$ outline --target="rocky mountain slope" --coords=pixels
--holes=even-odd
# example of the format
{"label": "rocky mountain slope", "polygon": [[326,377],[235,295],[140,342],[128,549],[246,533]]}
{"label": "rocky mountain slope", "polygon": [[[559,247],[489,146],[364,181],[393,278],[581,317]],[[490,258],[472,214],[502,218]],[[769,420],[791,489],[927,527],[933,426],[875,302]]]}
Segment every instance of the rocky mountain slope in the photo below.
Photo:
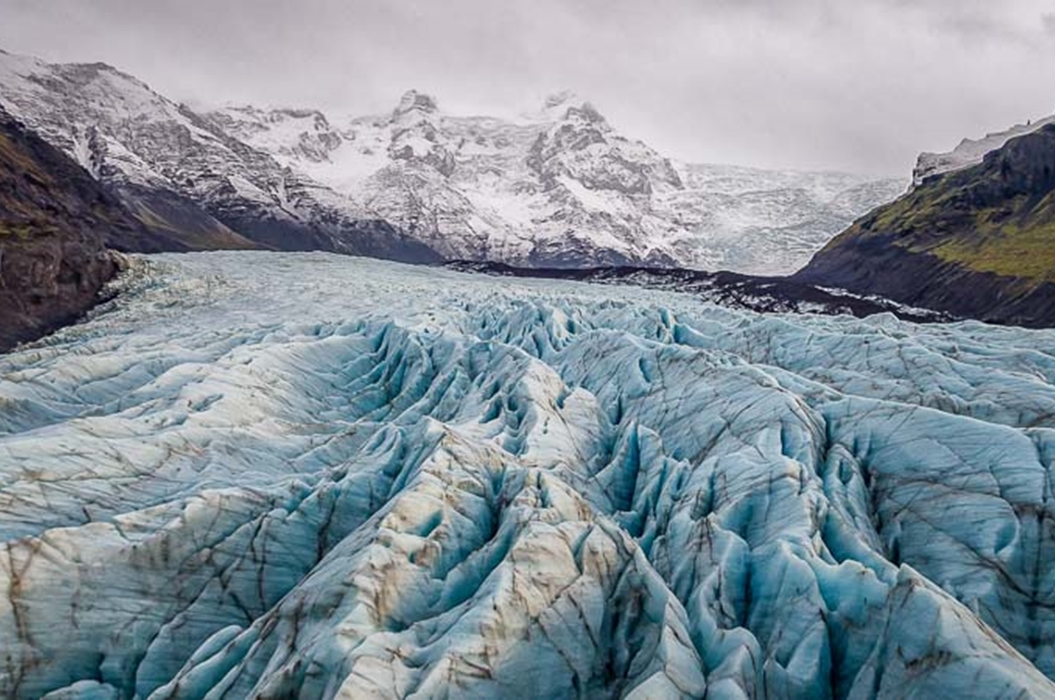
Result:
{"label": "rocky mountain slope", "polygon": [[410,91],[390,114],[357,118],[327,115],[317,110],[239,107],[203,112],[172,102],[134,78],[103,64],[49,64],[30,58],[0,53],[0,103],[73,157],[121,197],[149,227],[194,248],[261,246],[289,250],[319,249],[420,262],[453,259],[494,261],[523,266],[575,267],[620,264],[685,267],[774,274],[791,272],[856,216],[904,190],[899,181],[830,173],[792,173],[678,163],[619,133],[587,101],[567,93],[548,98],[539,111],[514,120],[446,114],[430,96]]}
{"label": "rocky mountain slope", "polygon": [[322,254],[265,254],[253,251],[139,258],[109,312],[58,333],[49,346],[0,356],[0,697],[24,699],[406,698],[664,700],[863,698],[1055,698],[1055,478],[1055,332],[959,324],[918,326],[881,315],[867,319],[755,314],[706,304],[690,295],[536,279],[503,279]]}
{"label": "rocky mountain slope", "polygon": [[216,129],[192,111],[161,96],[140,81],[105,64],[48,64],[36,59],[0,52],[0,104],[72,157],[114,192],[150,229],[191,249],[262,247],[299,250],[319,249],[378,257],[391,257],[416,262],[431,262],[440,258],[425,246],[406,237],[386,223],[372,218],[348,199],[277,163],[273,158]]}
{"label": "rocky mountain slope", "polygon": [[1003,146],[986,154],[980,164],[925,179],[907,195],[866,215],[820,251],[794,279],[804,282],[837,286],[862,294],[878,294],[898,301],[984,320],[1030,326],[1055,326],[1055,123],[1007,141]]}
{"label": "rocky mountain slope", "polygon": [[804,313],[864,317],[885,313],[901,319],[922,323],[951,321],[956,319],[946,314],[907,306],[879,297],[866,297],[831,288],[799,282],[788,277],[759,277],[724,271],[712,272],[675,268],[612,267],[592,268],[519,268],[498,263],[458,261],[446,264],[447,269],[505,277],[575,281],[596,284],[639,287],[694,295],[701,299],[729,308],[764,313]]}
{"label": "rocky mountain slope", "polygon": [[103,285],[116,273],[118,264],[107,248],[129,251],[157,251],[161,247],[178,248],[177,242],[161,240],[147,231],[125,208],[82,168],[0,109],[0,351],[6,350],[18,342],[38,337],[79,316],[94,304]]}
{"label": "rocky mountain slope", "polygon": [[551,96],[538,111],[515,120],[453,115],[442,111],[433,97],[410,90],[391,114],[334,121],[319,111],[230,108],[205,115],[213,123],[292,168],[360,200],[369,210],[407,231],[451,259],[494,261],[524,267],[578,267],[604,265],[674,266],[771,274],[792,272],[853,217],[903,191],[903,182],[834,173],[775,172],[730,166],[686,164],[665,157],[643,143],[620,135],[590,103],[569,92]]}
{"label": "rocky mountain slope", "polygon": [[952,151],[945,153],[935,153],[925,152],[919,155],[913,174],[913,186],[917,186],[929,177],[966,168],[981,163],[985,155],[1004,146],[1010,139],[1031,133],[1050,124],[1055,124],[1055,115],[1040,120],[1019,124],[1000,132],[990,133],[979,139],[964,139]]}

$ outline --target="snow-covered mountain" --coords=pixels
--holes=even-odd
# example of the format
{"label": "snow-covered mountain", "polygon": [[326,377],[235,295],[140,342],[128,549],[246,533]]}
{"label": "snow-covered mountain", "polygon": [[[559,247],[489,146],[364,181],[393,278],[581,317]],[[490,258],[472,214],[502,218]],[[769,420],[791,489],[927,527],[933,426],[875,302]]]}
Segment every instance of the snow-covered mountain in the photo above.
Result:
{"label": "snow-covered mountain", "polygon": [[791,273],[851,220],[902,191],[900,181],[832,173],[773,172],[734,167],[680,163],[616,131],[590,103],[567,92],[546,99],[537,112],[512,119],[447,114],[430,95],[409,91],[389,114],[365,117],[327,115],[317,110],[238,107],[199,112],[168,100],[134,78],[103,64],[48,64],[35,59],[0,53],[0,103],[115,189],[152,224],[169,233],[187,228],[187,245],[200,248],[258,245],[283,249],[322,249],[423,262],[441,258],[497,261],[520,266],[588,266],[626,264],[732,270],[750,273]]}
{"label": "snow-covered mountain", "polygon": [[521,266],[570,266],[618,264],[722,268],[751,273],[790,273],[852,219],[904,190],[902,181],[833,173],[776,172],[741,167],[680,163],[618,133],[590,103],[569,92],[548,97],[538,111],[513,120],[445,114],[433,97],[410,90],[391,114],[338,120],[310,110],[265,111],[249,107],[228,108],[205,115],[219,127],[337,191],[353,194],[372,212],[410,232],[449,258],[499,261]]}
{"label": "snow-covered mountain", "polygon": [[511,280],[322,254],[249,252],[139,258],[114,303],[90,320],[0,359],[0,696],[14,700],[296,698],[703,700],[707,698],[1055,698],[1055,497],[1055,332],[963,324],[918,326],[888,317],[766,316],[703,304],[691,295],[540,280]]}
{"label": "snow-covered mountain", "polygon": [[193,111],[162,96],[137,79],[104,64],[48,64],[32,58],[0,52],[0,103],[50,142],[65,151],[99,179],[113,188],[146,223],[179,238],[190,248],[270,247],[297,250],[320,249],[417,261],[437,261],[438,256],[385,223],[376,221],[352,200],[277,162],[274,158],[219,130]]}
{"label": "snow-covered mountain", "polygon": [[952,151],[944,153],[923,152],[919,155],[913,173],[913,186],[919,186],[926,177],[964,169],[981,163],[986,154],[1001,148],[1012,138],[1032,133],[1049,124],[1055,123],[1055,115],[1046,118],[1016,125],[1006,130],[989,134],[979,139],[964,138]]}

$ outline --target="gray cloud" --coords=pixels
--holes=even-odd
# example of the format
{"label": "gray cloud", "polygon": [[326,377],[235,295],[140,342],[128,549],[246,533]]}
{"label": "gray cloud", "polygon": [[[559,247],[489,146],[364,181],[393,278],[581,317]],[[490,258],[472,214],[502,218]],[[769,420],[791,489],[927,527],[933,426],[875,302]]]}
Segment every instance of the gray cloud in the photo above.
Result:
{"label": "gray cloud", "polygon": [[200,101],[314,105],[354,113],[385,111],[409,86],[434,93],[449,111],[510,114],[533,107],[547,93],[569,87],[590,98],[618,128],[680,158],[781,167],[848,169],[906,174],[918,150],[948,149],[961,139],[1049,113],[1055,105],[1055,43],[1051,39],[1055,0],[659,0],[541,0],[498,3],[493,0],[310,0],[294,3],[265,0],[0,0],[0,47],[53,60],[105,60],[135,74],[174,98]]}

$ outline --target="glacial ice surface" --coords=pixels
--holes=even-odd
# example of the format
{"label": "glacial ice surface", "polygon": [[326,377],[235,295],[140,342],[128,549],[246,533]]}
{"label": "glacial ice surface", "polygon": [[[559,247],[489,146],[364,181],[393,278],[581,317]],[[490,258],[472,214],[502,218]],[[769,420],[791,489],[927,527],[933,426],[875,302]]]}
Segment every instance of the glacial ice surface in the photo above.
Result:
{"label": "glacial ice surface", "polygon": [[52,699],[388,698],[1055,698],[1055,533],[1052,488],[1055,436],[1055,333],[962,324],[917,326],[894,319],[761,315],[724,309],[678,293],[483,276],[320,254],[211,253],[138,259],[122,280],[123,293],[84,322],[0,359],[0,697]]}

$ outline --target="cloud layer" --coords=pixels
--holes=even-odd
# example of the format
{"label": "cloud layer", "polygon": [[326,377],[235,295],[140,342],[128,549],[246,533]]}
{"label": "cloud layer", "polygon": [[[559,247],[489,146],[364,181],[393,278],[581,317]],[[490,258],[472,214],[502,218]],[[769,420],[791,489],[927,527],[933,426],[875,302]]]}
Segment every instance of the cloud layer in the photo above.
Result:
{"label": "cloud layer", "polygon": [[540,0],[500,3],[489,0],[310,0],[294,3],[265,0],[92,0],[0,0],[0,47],[53,60],[105,60],[135,74],[171,96],[193,101],[312,105],[357,113],[389,110],[403,90],[413,87],[435,94],[448,111],[509,114],[532,108],[545,94],[569,87],[588,97],[621,129],[683,159],[780,167],[825,168],[905,174],[919,150],[948,150],[960,139],[1053,112],[1055,104],[1055,0],[681,0]]}

